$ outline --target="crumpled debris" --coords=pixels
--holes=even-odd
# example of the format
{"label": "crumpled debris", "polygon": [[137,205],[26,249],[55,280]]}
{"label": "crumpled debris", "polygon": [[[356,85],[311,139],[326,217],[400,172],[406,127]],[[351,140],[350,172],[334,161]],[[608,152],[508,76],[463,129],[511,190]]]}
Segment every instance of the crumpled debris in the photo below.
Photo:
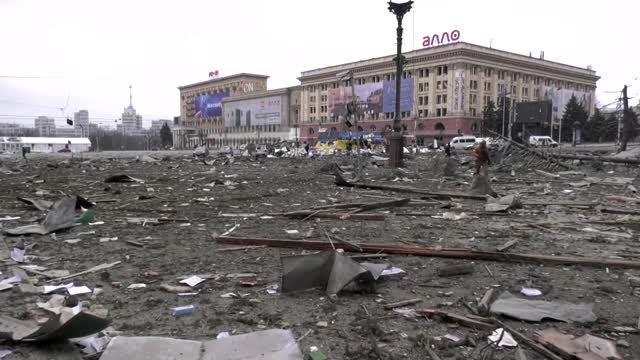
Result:
{"label": "crumpled debris", "polygon": [[50,317],[44,324],[39,325],[9,317],[0,315],[0,337],[16,341],[47,341],[83,337],[96,333],[106,328],[110,321],[87,313],[81,312],[74,313],[71,308],[64,308],[61,314]]}
{"label": "crumpled debris", "polygon": [[528,300],[517,297],[508,292],[503,292],[496,301],[493,302],[490,309],[491,313],[505,315],[514,318],[526,321],[539,322],[546,318],[567,322],[586,323],[590,323],[596,321],[597,317],[593,311],[594,305],[584,303],[576,304],[564,302],[554,302],[539,300]]}
{"label": "crumpled debris", "polygon": [[522,208],[522,204],[518,195],[514,194],[504,196],[496,199],[496,198],[487,195],[487,203],[485,206],[485,211],[494,212],[498,212],[505,211],[511,209],[517,209]]}
{"label": "crumpled debris", "polygon": [[442,215],[432,216],[434,218],[457,221],[460,220],[470,218],[470,216],[464,212],[460,213],[448,212],[444,212]]}
{"label": "crumpled debris", "polygon": [[496,343],[498,347],[514,347],[518,346],[518,344],[509,332],[508,332],[502,328],[498,328],[492,332],[492,333],[488,338],[489,343],[493,344]]}
{"label": "crumpled debris", "polygon": [[106,183],[143,183],[144,181],[140,179],[132,177],[128,175],[124,174],[120,174],[118,175],[113,175],[108,177],[103,181]]}
{"label": "crumpled debris", "polygon": [[18,235],[35,234],[46,235],[53,232],[83,224],[90,223],[95,217],[93,210],[84,210],[93,207],[92,203],[79,196],[72,197],[68,196],[56,201],[49,210],[42,224],[35,224],[23,226],[12,229],[5,229],[5,233],[12,235]]}
{"label": "crumpled debris", "polygon": [[282,257],[283,270],[282,287],[282,293],[302,290],[319,287],[325,289],[328,295],[332,296],[335,295],[352,282],[369,281],[377,280],[388,265],[386,264],[359,263],[348,257],[343,256],[334,251],[325,251],[310,255],[298,255]]}
{"label": "crumpled debris", "polygon": [[563,355],[567,358],[583,360],[595,360],[622,359],[616,348],[616,344],[611,341],[587,334],[578,338],[572,335],[564,334],[553,328],[535,332],[535,336],[537,341],[552,348],[557,352]]}
{"label": "crumpled debris", "polygon": [[53,204],[53,202],[45,200],[39,199],[25,198],[21,197],[17,197],[18,200],[30,205],[41,211],[45,211],[49,209],[50,209]]}

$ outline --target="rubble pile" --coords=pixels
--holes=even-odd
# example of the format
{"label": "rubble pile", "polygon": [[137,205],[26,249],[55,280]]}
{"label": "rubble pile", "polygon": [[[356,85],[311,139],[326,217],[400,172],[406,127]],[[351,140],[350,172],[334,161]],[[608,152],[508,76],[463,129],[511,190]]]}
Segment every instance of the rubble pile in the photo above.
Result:
{"label": "rubble pile", "polygon": [[381,154],[314,156],[283,146],[263,155],[258,149],[245,149],[246,155],[203,148],[184,153],[123,155],[89,154],[79,159],[60,156],[2,160],[0,176],[3,193],[0,209],[0,355],[0,359],[300,359],[640,359],[640,201],[637,165],[602,162],[598,170],[588,163],[561,162],[509,144],[492,147],[492,162],[486,174],[474,175],[473,156],[461,151],[449,158],[437,150],[408,156],[404,169],[390,169]]}

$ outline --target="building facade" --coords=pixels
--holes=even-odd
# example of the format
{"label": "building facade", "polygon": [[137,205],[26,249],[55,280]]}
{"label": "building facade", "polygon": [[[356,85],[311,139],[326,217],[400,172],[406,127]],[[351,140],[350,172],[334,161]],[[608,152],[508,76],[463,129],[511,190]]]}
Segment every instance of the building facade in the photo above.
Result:
{"label": "building facade", "polygon": [[74,113],[74,128],[78,130],[82,136],[88,135],[89,127],[89,114],[88,110],[78,110],[80,111]]}
{"label": "building facade", "polygon": [[38,134],[38,136],[43,137],[51,137],[56,136],[56,130],[55,119],[50,117],[44,116],[40,116],[35,119],[34,124]]}
{"label": "building facade", "polygon": [[222,98],[249,94],[255,92],[263,92],[267,90],[267,82],[268,76],[244,73],[214,79],[178,87],[180,94],[180,124],[172,129],[174,148],[191,148],[197,145],[206,144],[216,147],[215,140],[224,134],[225,129],[222,108]]}
{"label": "building facade", "polygon": [[[582,68],[544,60],[543,53],[539,58],[531,57],[461,42],[407,52],[401,86],[401,116],[403,129],[408,140],[414,140],[420,145],[435,139],[447,140],[460,134],[479,134],[484,105],[491,101],[498,103],[499,96],[506,96],[510,101],[521,102],[544,100],[553,100],[553,118],[560,118],[566,103],[572,95],[576,96],[590,113],[594,110],[596,82],[599,78],[590,67]],[[304,141],[313,141],[322,138],[322,134],[350,131],[375,132],[390,132],[395,114],[395,70],[394,55],[301,72],[301,113],[300,138]],[[354,91],[357,104],[354,117],[347,123],[348,113]]]}
{"label": "building facade", "polygon": [[224,125],[224,132],[215,134],[214,145],[237,147],[243,144],[253,143],[258,144],[271,144],[283,141],[296,141],[299,137],[300,95],[300,86],[272,90],[225,98],[222,102]]}

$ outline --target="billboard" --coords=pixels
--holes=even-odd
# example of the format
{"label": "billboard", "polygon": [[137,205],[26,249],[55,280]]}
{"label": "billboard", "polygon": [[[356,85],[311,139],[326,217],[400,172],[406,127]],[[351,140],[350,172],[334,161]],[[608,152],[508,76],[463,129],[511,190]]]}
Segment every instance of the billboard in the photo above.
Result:
{"label": "billboard", "polygon": [[[371,112],[375,113],[379,113],[383,112],[383,85],[381,82],[358,85],[354,85],[354,89],[356,94],[356,104],[359,113]],[[328,111],[331,116],[346,116],[347,112],[347,104],[352,101],[352,87],[339,87],[337,88],[328,90]]]}
{"label": "billboard", "polygon": [[226,102],[224,106],[225,118],[225,127],[231,127],[256,126],[281,124],[282,118],[282,96],[272,96],[270,97],[258,98],[254,99]]}
{"label": "billboard", "polygon": [[576,97],[579,102],[590,115],[594,102],[594,92],[589,92],[577,91],[569,89],[558,88],[551,86],[544,86],[544,99],[552,102],[552,119],[558,119],[562,118],[566,106],[572,96]]}
{"label": "billboard", "polygon": [[222,115],[222,106],[221,102],[222,98],[229,96],[229,92],[222,92],[218,93],[209,95],[201,95],[195,97],[195,109],[196,113],[194,117],[199,118],[214,117]]}
{"label": "billboard", "polygon": [[517,121],[521,123],[532,124],[540,123],[543,124],[548,124],[552,117],[552,102],[549,100],[543,100],[545,101],[525,102],[520,102],[516,104]]}
{"label": "billboard", "polygon": [[454,71],[454,88],[453,111],[465,111],[465,96],[466,90],[465,69],[459,69]]}
{"label": "billboard", "polygon": [[[412,78],[401,80],[400,96],[400,112],[408,112],[413,111],[414,89],[414,83]],[[396,103],[395,98],[396,92],[395,88],[396,84],[395,80],[383,81],[383,112],[394,112]]]}

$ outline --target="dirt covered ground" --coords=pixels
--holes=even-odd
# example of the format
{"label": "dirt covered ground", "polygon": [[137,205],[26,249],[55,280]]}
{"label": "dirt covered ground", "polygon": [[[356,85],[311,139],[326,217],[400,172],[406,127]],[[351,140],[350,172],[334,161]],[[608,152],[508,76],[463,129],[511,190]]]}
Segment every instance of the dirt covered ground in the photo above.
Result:
{"label": "dirt covered ground", "polygon": [[[461,315],[470,314],[487,290],[519,294],[523,286],[542,290],[541,300],[594,303],[598,321],[587,325],[546,320],[528,323],[502,317],[497,317],[532,339],[535,331],[553,327],[577,337],[588,333],[618,342],[617,349],[625,359],[640,359],[640,335],[612,329],[623,326],[638,330],[640,304],[628,277],[640,275],[640,270],[616,268],[467,260],[397,255],[367,261],[391,264],[406,273],[383,277],[365,290],[340,292],[336,301],[317,289],[288,294],[267,292],[281,284],[282,271],[281,256],[312,252],[298,249],[258,248],[241,251],[217,251],[234,245],[218,244],[213,238],[235,227],[229,236],[327,241],[326,232],[357,243],[401,243],[492,251],[513,239],[518,243],[504,252],[640,260],[639,217],[600,212],[598,207],[577,203],[593,203],[610,208],[637,210],[637,205],[606,199],[611,195],[635,196],[626,184],[601,183],[579,184],[586,177],[575,173],[554,178],[534,170],[539,168],[554,174],[561,170],[539,161],[517,156],[491,168],[492,188],[501,195],[519,193],[524,206],[504,214],[489,214],[484,211],[485,201],[441,198],[407,206],[370,211],[385,214],[384,221],[344,219],[292,219],[280,216],[261,216],[334,204],[388,201],[393,198],[419,199],[424,195],[336,186],[328,170],[336,162],[348,179],[357,174],[362,182],[414,187],[430,191],[467,193],[472,176],[469,165],[462,156],[455,177],[443,177],[444,154],[428,153],[407,161],[405,170],[397,170],[372,165],[370,158],[327,156],[317,159],[283,158],[254,160],[238,157],[228,166],[218,159],[212,166],[182,154],[166,155],[163,161],[137,161],[133,158],[98,156],[80,159],[64,157],[2,160],[0,217],[21,217],[0,222],[4,229],[35,222],[45,214],[15,200],[18,196],[55,200],[66,194],[78,195],[96,203],[96,221],[104,224],[79,226],[47,236],[3,236],[7,249],[28,246],[31,264],[75,273],[103,263],[122,262],[110,269],[73,278],[74,284],[103,289],[99,295],[80,295],[77,300],[107,308],[112,328],[127,336],[158,336],[204,340],[214,339],[221,331],[239,334],[269,328],[291,329],[305,355],[313,345],[330,359],[428,359],[424,348],[429,342],[441,359],[514,359],[516,348],[500,348],[491,354],[487,344],[488,329],[474,329],[437,318],[407,317],[383,308],[385,304],[417,298],[423,301],[408,308],[442,310]],[[23,293],[16,287],[0,292],[0,314],[33,321],[47,314],[34,304],[48,300],[50,295]],[[30,345],[0,340],[0,349],[14,352],[5,359],[81,359],[80,351],[56,350],[56,345]],[[605,165],[598,168],[576,164],[570,169],[597,178],[631,177],[638,188],[637,167]],[[194,288],[195,296],[182,296],[162,290],[161,284],[179,286],[178,278],[198,274],[215,275]],[[473,263],[474,273],[449,277],[438,277],[436,269],[445,265]],[[105,177],[124,173],[145,182],[105,184]],[[244,287],[233,273],[256,273],[257,285]],[[195,310],[191,316],[173,317],[170,308],[194,304]],[[0,260],[0,280],[11,276],[11,259]],[[521,344],[527,359],[545,359],[526,345]],[[437,218],[446,212],[469,215],[459,220]],[[468,339],[462,346],[454,346],[446,334]],[[45,285],[49,279],[30,273],[37,285]],[[146,288],[126,289],[130,284],[146,283]],[[221,297],[229,293],[239,294],[238,298]],[[81,239],[73,244],[63,242],[70,239]],[[130,218],[147,218],[136,223]]]}

